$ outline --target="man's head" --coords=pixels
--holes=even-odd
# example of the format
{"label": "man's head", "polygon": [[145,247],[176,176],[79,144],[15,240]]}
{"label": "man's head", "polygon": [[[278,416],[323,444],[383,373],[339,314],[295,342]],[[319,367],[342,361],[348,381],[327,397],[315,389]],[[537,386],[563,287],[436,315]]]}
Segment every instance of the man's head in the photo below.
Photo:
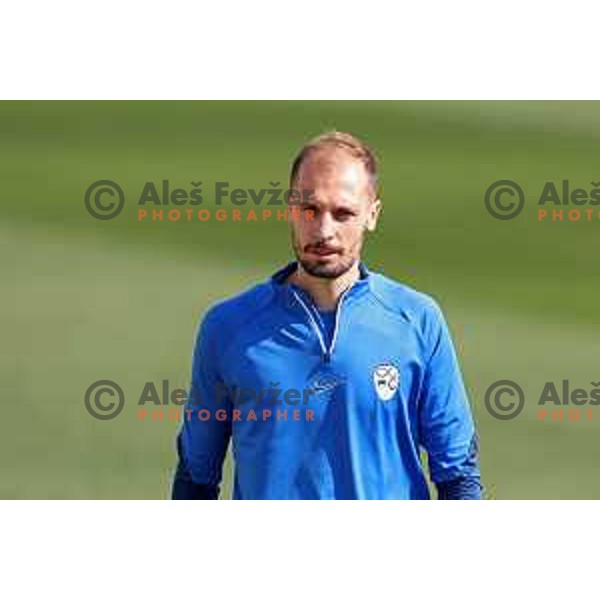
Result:
{"label": "man's head", "polygon": [[[348,133],[332,132],[317,137],[302,148],[293,162],[290,178],[290,187],[299,191],[301,195],[300,216],[298,220],[291,219],[293,249],[299,263],[308,274],[321,278],[334,279],[346,273],[360,258],[366,231],[375,230],[382,202],[377,198],[377,168],[375,156],[368,146]],[[305,213],[312,210],[312,219]]]}

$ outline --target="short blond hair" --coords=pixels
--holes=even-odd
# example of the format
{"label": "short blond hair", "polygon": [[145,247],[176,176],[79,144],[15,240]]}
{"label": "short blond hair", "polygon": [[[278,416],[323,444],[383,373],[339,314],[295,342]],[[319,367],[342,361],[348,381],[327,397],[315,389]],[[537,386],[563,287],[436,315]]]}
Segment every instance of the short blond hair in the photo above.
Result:
{"label": "short blond hair", "polygon": [[292,163],[290,174],[290,187],[293,187],[302,163],[310,153],[327,148],[338,148],[346,152],[361,162],[367,171],[371,180],[373,191],[377,196],[378,177],[377,160],[372,149],[365,143],[350,133],[333,130],[321,134],[311,140],[302,147],[294,159]]}

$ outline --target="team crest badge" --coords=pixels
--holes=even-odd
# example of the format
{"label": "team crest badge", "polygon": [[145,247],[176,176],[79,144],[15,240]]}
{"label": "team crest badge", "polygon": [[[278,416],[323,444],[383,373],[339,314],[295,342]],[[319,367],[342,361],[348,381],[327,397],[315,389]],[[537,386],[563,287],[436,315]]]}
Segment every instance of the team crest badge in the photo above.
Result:
{"label": "team crest badge", "polygon": [[399,386],[399,371],[394,365],[388,364],[381,364],[374,369],[373,374],[373,380],[376,392],[381,400],[386,401],[390,400],[396,392]]}

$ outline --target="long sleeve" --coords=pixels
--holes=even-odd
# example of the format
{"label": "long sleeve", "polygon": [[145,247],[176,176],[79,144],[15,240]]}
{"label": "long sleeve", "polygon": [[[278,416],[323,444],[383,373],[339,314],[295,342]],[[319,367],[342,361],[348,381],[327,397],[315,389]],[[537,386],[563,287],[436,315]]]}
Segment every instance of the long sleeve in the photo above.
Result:
{"label": "long sleeve", "polygon": [[441,311],[436,303],[432,303],[425,334],[431,353],[426,367],[420,399],[420,411],[419,418],[422,443],[428,454],[431,477],[438,490],[440,499],[481,499],[480,473],[478,459],[478,439],[464,383],[448,327]]}
{"label": "long sleeve", "polygon": [[[223,464],[231,434],[231,416],[230,403],[223,380],[220,375],[217,360],[218,324],[210,311],[200,326],[194,349],[192,365],[192,378],[189,397],[183,412],[183,423],[178,436],[177,446],[179,461],[173,484],[173,497],[186,498],[199,496],[218,497],[218,487],[221,481]],[[202,418],[198,417],[202,410]]]}

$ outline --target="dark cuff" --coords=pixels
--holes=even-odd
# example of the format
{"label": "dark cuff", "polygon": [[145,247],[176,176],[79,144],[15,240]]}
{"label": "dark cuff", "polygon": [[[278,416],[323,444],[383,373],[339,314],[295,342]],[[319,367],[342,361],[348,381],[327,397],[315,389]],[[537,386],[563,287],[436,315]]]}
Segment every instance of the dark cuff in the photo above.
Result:
{"label": "dark cuff", "polygon": [[177,442],[178,464],[172,487],[172,500],[218,500],[219,494],[219,485],[197,484],[192,480],[191,475],[183,457],[181,446],[181,439],[178,435]]}
{"label": "dark cuff", "polygon": [[449,481],[436,484],[439,500],[481,500],[482,487],[478,476],[464,476]]}

